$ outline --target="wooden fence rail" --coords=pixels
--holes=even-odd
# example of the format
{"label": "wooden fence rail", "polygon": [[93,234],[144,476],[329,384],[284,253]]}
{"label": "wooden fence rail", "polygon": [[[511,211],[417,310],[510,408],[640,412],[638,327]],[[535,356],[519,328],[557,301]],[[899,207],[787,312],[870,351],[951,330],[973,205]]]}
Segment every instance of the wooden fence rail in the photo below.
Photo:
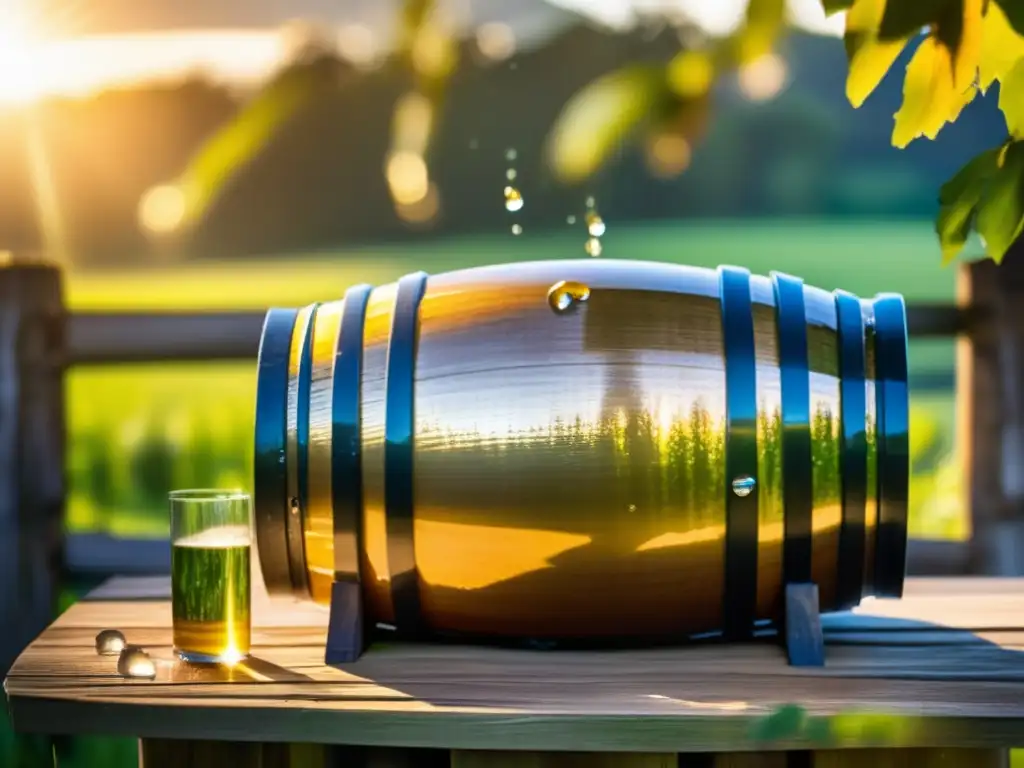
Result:
{"label": "wooden fence rail", "polygon": [[[112,363],[230,360],[256,360],[265,311],[239,311],[198,313],[170,312],[80,312],[69,315],[67,321],[66,363],[70,365]],[[917,339],[950,337],[970,332],[971,327],[984,321],[977,311],[951,304],[923,303],[908,307],[908,327],[911,337]]]}
{"label": "wooden fence rail", "polygon": [[[14,264],[0,268],[0,479],[0,613],[18,626],[0,628],[0,670],[46,623],[60,573],[161,573],[170,569],[166,542],[126,541],[99,534],[64,536],[62,532],[64,497],[64,370],[79,365],[256,359],[264,311],[214,312],[68,312],[62,307],[59,270],[40,264]],[[959,413],[958,438],[965,459],[973,535],[968,542],[911,541],[907,569],[914,575],[979,573],[1024,574],[1024,417],[1024,253],[997,269],[990,261],[967,264],[960,271],[957,304],[912,304],[907,311],[910,339],[959,337],[962,341],[955,376]],[[947,371],[917,374],[910,387],[943,387],[955,383]]]}

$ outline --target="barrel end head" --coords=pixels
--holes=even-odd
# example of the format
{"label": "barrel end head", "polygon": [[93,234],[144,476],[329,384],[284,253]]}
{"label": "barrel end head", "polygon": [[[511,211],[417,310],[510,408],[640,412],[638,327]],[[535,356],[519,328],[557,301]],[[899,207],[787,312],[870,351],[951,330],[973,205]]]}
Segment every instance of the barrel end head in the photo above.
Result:
{"label": "barrel end head", "polygon": [[876,542],[875,596],[897,598],[902,596],[905,577],[908,531],[909,455],[908,339],[905,301],[900,294],[878,294],[873,301],[876,366],[878,494],[878,526]]}
{"label": "barrel end head", "polygon": [[290,593],[292,589],[288,561],[286,523],[288,508],[285,455],[285,441],[288,371],[291,341],[299,310],[274,308],[267,311],[259,348],[255,419],[253,497],[254,523],[259,559],[266,587],[270,594]]}

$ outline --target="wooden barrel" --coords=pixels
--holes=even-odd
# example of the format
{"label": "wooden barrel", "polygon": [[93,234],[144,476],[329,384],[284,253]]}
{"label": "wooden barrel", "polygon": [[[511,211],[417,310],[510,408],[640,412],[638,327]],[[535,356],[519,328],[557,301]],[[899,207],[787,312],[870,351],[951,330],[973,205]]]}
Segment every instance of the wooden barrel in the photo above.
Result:
{"label": "wooden barrel", "polygon": [[382,287],[355,286],[338,301],[268,312],[260,350],[256,420],[255,511],[259,553],[267,588],[327,603],[334,579],[361,583],[368,624],[403,633],[593,641],[679,638],[718,632],[741,639],[780,616],[784,583],[815,581],[823,610],[848,609],[866,596],[900,596],[904,580],[908,481],[907,339],[904,301],[894,294],[863,300],[843,292],[827,293],[786,275],[754,276],[739,268],[707,269],[647,262],[581,259],[493,266],[433,275],[416,273]]}

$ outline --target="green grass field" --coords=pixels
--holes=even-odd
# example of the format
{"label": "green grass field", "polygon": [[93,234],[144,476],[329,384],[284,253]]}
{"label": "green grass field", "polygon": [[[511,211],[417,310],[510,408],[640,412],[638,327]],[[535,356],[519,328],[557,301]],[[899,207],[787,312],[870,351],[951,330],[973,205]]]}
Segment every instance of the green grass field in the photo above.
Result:
{"label": "green grass field", "polygon": [[[337,296],[346,286],[359,282],[385,282],[415,268],[433,272],[513,261],[584,258],[585,231],[579,225],[554,232],[471,236],[412,244],[386,245],[277,257],[268,260],[192,264],[138,269],[71,271],[67,284],[68,300],[75,308],[262,308],[274,303],[290,305]],[[828,290],[843,288],[865,297],[884,291],[900,291],[911,301],[951,299],[954,291],[955,270],[939,266],[940,253],[930,221],[877,223],[777,221],[726,221],[715,223],[658,224],[622,227],[609,222],[602,258],[643,259],[714,267],[720,264],[735,264],[765,275],[773,269],[803,277],[806,282]]]}

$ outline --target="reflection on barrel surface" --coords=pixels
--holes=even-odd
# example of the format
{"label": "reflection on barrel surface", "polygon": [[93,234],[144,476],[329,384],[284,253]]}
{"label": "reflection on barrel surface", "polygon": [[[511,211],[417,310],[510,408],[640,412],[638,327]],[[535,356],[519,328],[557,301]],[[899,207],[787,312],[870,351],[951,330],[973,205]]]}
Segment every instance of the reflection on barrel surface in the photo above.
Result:
{"label": "reflection on barrel surface", "polygon": [[[864,536],[878,489],[844,487],[841,469],[853,435],[864,439],[869,413],[843,428],[840,384],[851,370],[873,413],[875,392],[866,368],[863,322],[854,337],[842,334],[834,295],[809,287],[798,289],[806,415],[785,418],[795,390],[784,393],[780,371],[798,348],[776,328],[779,305],[792,299],[770,279],[733,272],[749,282],[749,348],[729,348],[720,271],[648,263],[581,260],[510,265],[409,278],[365,293],[365,314],[343,311],[353,297],[309,309],[313,330],[304,349],[283,359],[310,357],[314,380],[308,440],[281,435],[284,472],[281,494],[257,493],[257,522],[289,514],[290,488],[298,488],[306,586],[292,577],[295,548],[263,565],[268,587],[325,600],[321,574],[362,582],[370,621],[449,633],[548,638],[677,637],[720,630],[736,598],[728,589],[749,588],[750,622],[779,618],[784,574],[783,544],[795,518],[807,520],[807,572],[819,585],[823,609],[843,607],[874,591],[868,567],[877,558],[903,555],[877,552]],[[746,353],[756,374],[756,455],[754,504],[739,508],[726,469],[730,408],[726,374],[733,360]],[[729,521],[753,509],[753,562],[729,561],[730,541],[742,533]],[[353,445],[337,443],[351,416],[329,418],[323,389],[334,364],[333,400],[356,418]],[[783,460],[796,431],[809,441],[809,461],[797,471]],[[266,522],[259,547],[286,547],[290,528]],[[562,281],[582,286],[574,302],[552,303],[548,293]],[[840,574],[839,550],[855,542],[858,572]],[[260,391],[274,375],[295,377],[304,366],[293,364],[283,373],[260,362]],[[805,509],[794,509],[786,480],[807,484]],[[341,381],[341,361],[358,357],[357,378]],[[748,570],[750,577],[727,589],[729,568]],[[856,581],[853,598],[837,595],[837,583]],[[257,455],[257,471],[274,464],[271,450]],[[286,432],[296,429],[297,417],[277,418]],[[274,402],[258,406],[257,428]],[[859,352],[860,370],[842,367]],[[305,463],[292,458],[305,449],[310,455]],[[303,388],[289,380],[288,395]]]}

